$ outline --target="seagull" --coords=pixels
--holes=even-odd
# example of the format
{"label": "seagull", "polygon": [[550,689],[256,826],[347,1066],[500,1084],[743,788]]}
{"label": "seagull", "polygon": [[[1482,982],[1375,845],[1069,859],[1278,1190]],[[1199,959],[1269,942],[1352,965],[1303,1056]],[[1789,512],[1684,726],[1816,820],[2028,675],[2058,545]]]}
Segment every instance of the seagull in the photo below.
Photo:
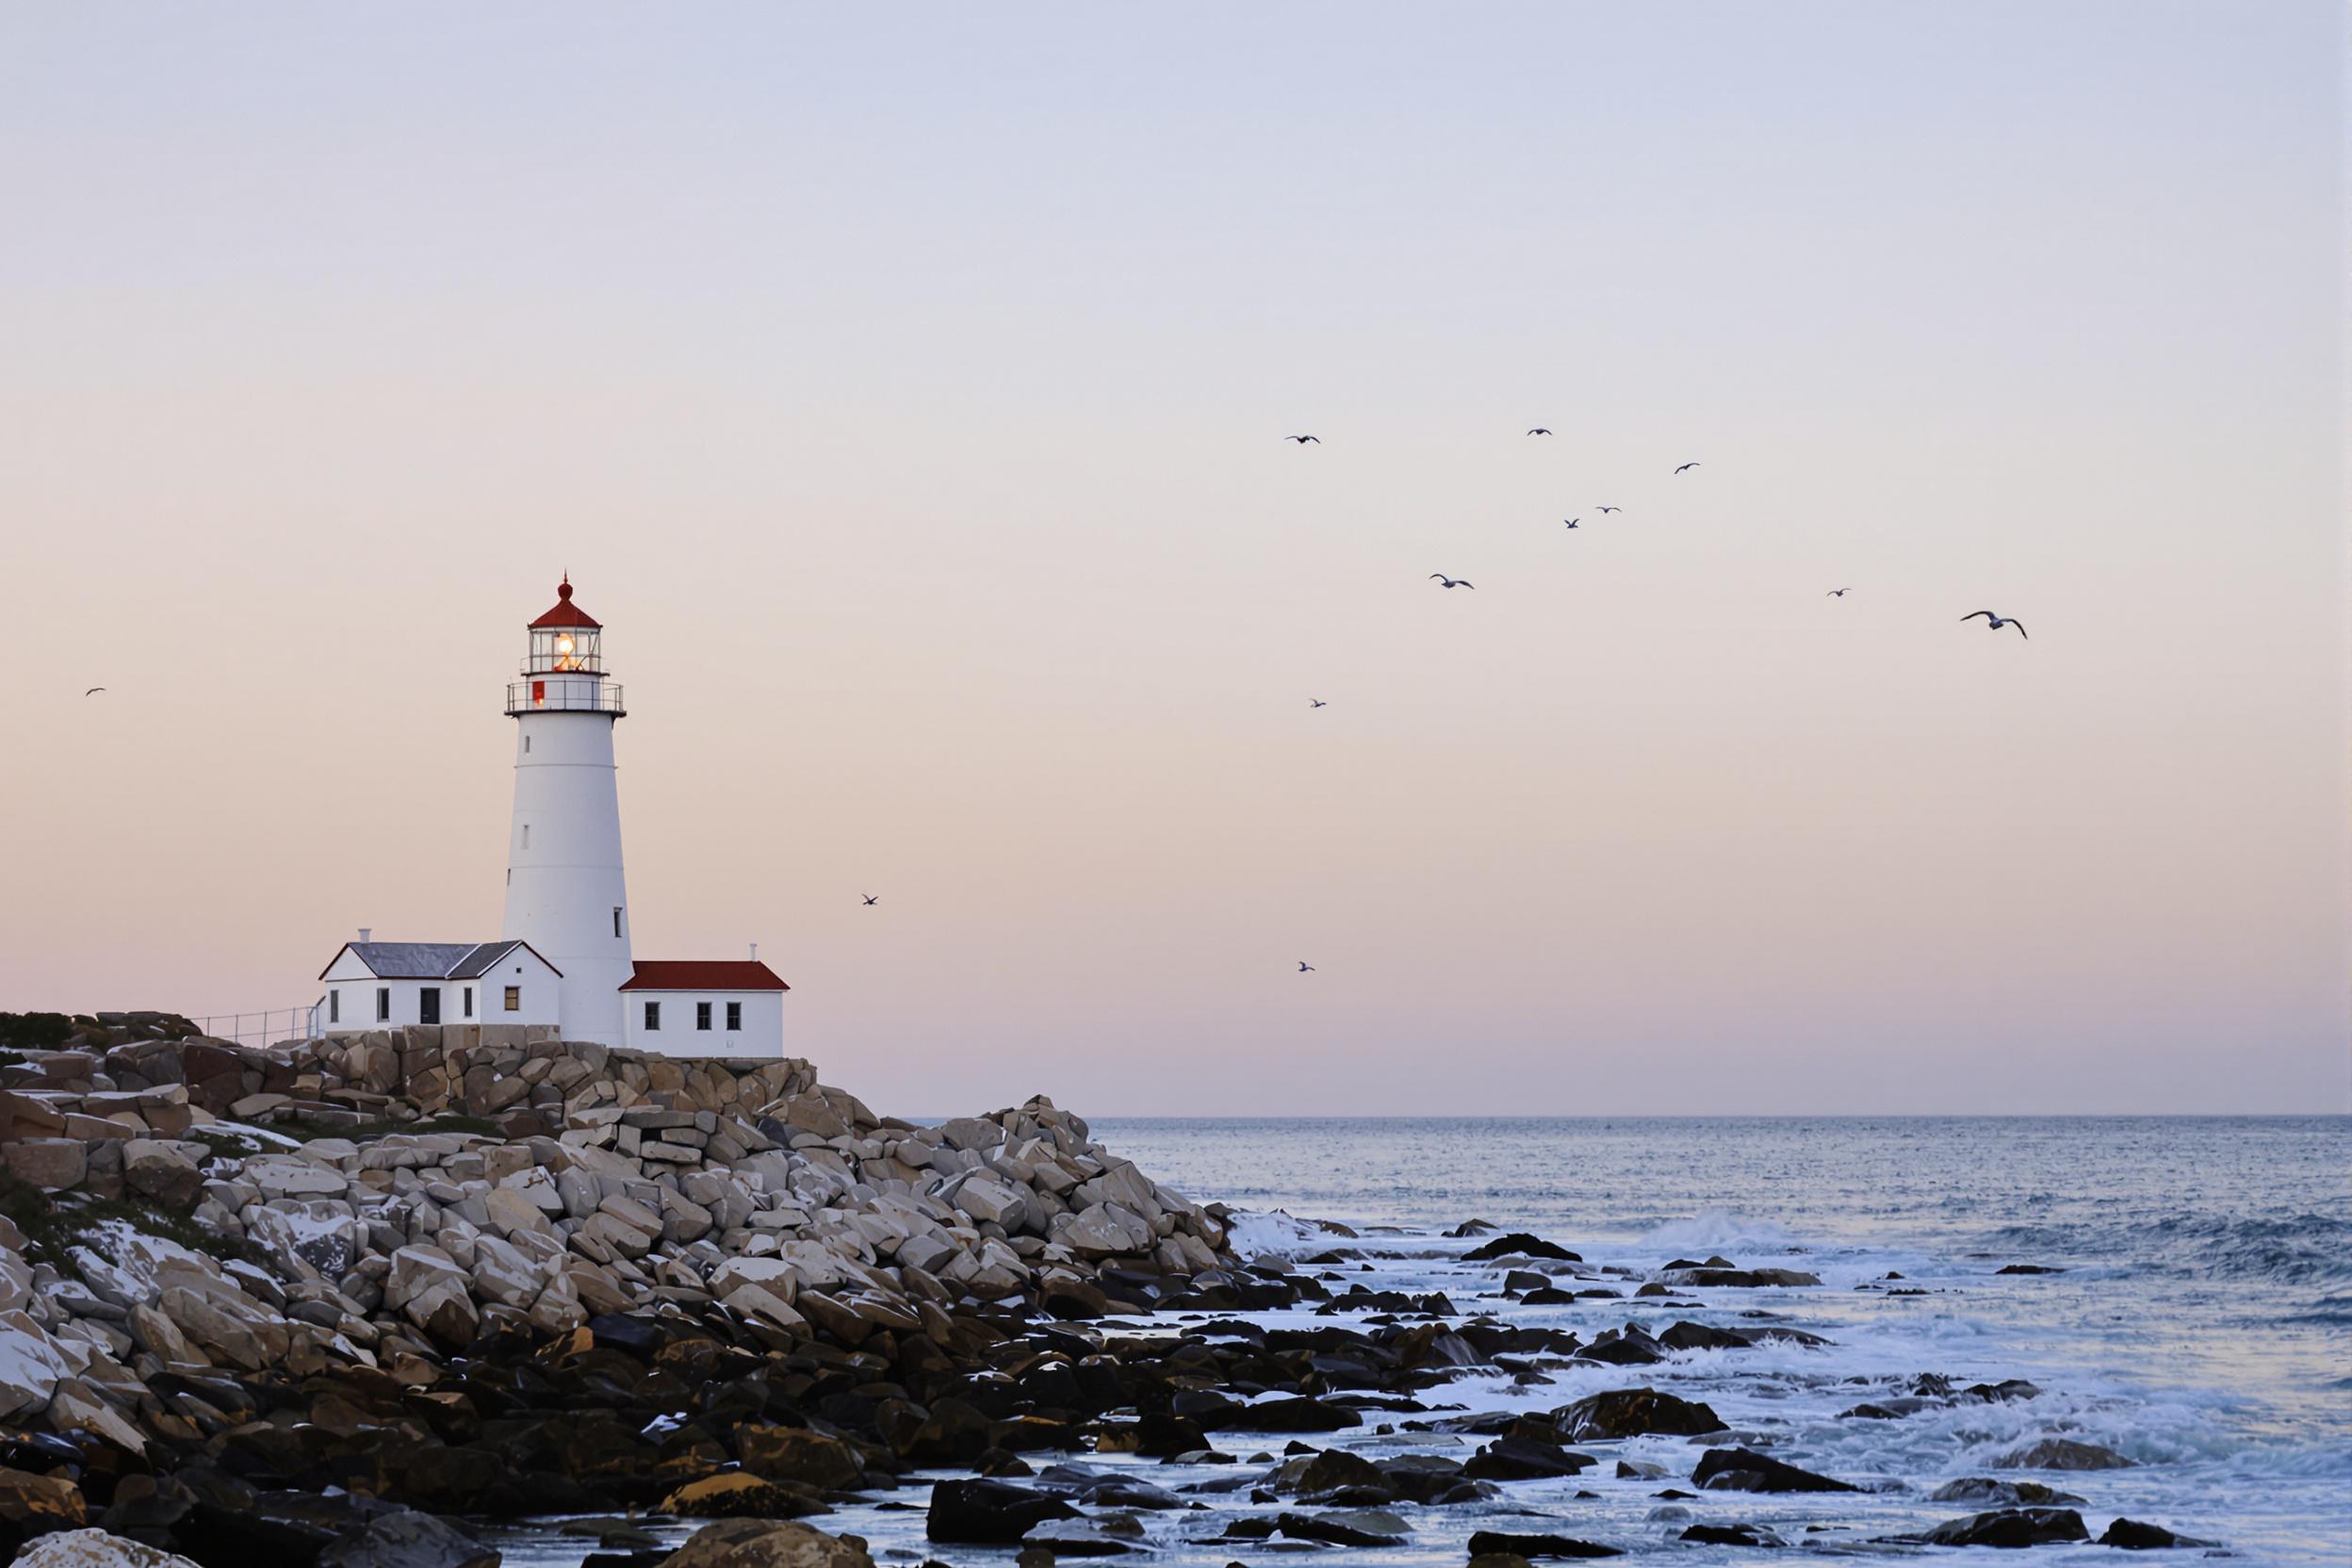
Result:
{"label": "seagull", "polygon": [[1829,591],[1825,596],[1842,596],[1850,591],[1850,588],[1842,587],[1840,589]]}
{"label": "seagull", "polygon": [[1287,435],[1284,439],[1300,444],[1313,443],[1319,444],[1319,437],[1310,434]]}
{"label": "seagull", "polygon": [[1314,972],[1314,967],[1301,960],[1298,964],[1298,972]]}
{"label": "seagull", "polygon": [[1564,527],[1570,529],[1576,529],[1579,525],[1579,518],[1573,517],[1564,521]]}
{"label": "seagull", "polygon": [[1547,436],[1553,433],[1548,428],[1537,427],[1529,429],[1527,433],[1527,435],[1543,435]]}
{"label": "seagull", "polygon": [[1676,475],[1700,466],[1698,462],[1694,461],[1677,466],[1674,471]]}
{"label": "seagull", "polygon": [[1466,587],[1475,589],[1475,585],[1464,580],[1451,579],[1439,572],[1439,574],[1429,574],[1432,580],[1439,580],[1444,587],[1449,589],[1458,586]]}
{"label": "seagull", "polygon": [[864,906],[874,906],[878,905],[878,895],[862,895]]}
{"label": "seagull", "polygon": [[88,689],[84,694],[86,698],[89,695],[106,692],[107,689],[102,686],[94,686]]}
{"label": "seagull", "polygon": [[2015,626],[2022,637],[2027,637],[2027,632],[2021,622],[2012,617],[2005,617],[1989,611],[1980,611],[1963,617],[1963,621],[1983,616],[1988,620],[1988,629],[1997,630],[2006,626]]}
{"label": "seagull", "polygon": [[1325,700],[1310,698],[1311,709],[1317,709],[1329,705]]}
{"label": "seagull", "polygon": [[1603,505],[1596,508],[1598,512],[1604,514],[1622,511],[1622,507]]}

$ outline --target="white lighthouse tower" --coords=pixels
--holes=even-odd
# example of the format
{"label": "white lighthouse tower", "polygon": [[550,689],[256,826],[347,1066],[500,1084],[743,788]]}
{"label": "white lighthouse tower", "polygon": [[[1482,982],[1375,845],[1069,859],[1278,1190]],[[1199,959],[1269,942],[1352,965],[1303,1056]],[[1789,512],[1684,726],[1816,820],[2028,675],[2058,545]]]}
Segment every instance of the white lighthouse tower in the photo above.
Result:
{"label": "white lighthouse tower", "polygon": [[531,623],[522,678],[508,685],[506,711],[517,721],[517,750],[502,936],[527,942],[559,972],[564,1037],[619,1045],[626,1042],[621,988],[633,973],[615,771],[614,725],[624,713],[621,687],[604,678],[599,624],[576,605],[566,574],[554,607]]}

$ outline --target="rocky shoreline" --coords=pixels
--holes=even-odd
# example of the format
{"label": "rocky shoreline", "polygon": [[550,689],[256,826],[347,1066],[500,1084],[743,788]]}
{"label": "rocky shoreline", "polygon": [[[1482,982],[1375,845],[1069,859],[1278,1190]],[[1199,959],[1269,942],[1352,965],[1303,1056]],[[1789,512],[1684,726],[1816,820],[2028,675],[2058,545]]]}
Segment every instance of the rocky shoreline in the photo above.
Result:
{"label": "rocky shoreline", "polygon": [[[159,1563],[157,1553],[249,1568],[493,1568],[499,1523],[566,1516],[591,1568],[858,1568],[867,1543],[785,1521],[898,1506],[921,1512],[928,1551],[1065,1558],[1148,1551],[1171,1522],[1231,1554],[1400,1546],[1434,1510],[1478,1518],[1464,1551],[1489,1564],[1622,1553],[1511,1500],[1532,1485],[1642,1487],[1659,1530],[1692,1546],[1760,1549],[1793,1544],[1766,1522],[1673,1513],[1701,1494],[1825,1499],[1877,1488],[1788,1463],[1768,1432],[1732,1430],[1709,1405],[1652,1387],[1642,1371],[1692,1352],[1799,1353],[1820,1337],[1751,1311],[1731,1324],[1679,1314],[1819,1284],[1810,1275],[1704,1257],[1631,1276],[1534,1236],[1463,1226],[1467,1311],[1442,1291],[1366,1287],[1351,1250],[1235,1259],[1224,1211],[1176,1195],[1091,1139],[1086,1122],[1042,1101],[927,1128],[875,1115],[802,1063],[682,1062],[484,1028],[417,1029],[257,1050],[203,1038],[169,1014],[122,1014],[47,1023],[50,1038],[0,1058],[0,1538],[37,1568]],[[1966,1477],[1934,1494],[1953,1518],[1843,1549],[2089,1543],[2123,1547],[2207,1544],[2118,1516],[2095,1538],[2073,1494],[2025,1477]],[[1854,1389],[1854,1422],[1899,1422],[1919,1411],[2032,1400],[2034,1385],[1924,1377]],[[1583,1331],[1504,1322],[1493,1303],[1609,1303],[1640,1304],[1644,1319]],[[2055,1436],[1992,1467],[2038,1473],[2129,1466],[2111,1450]],[[1564,1368],[1622,1371],[1622,1385],[1564,1402],[1543,1394]],[[1499,1408],[1448,1413],[1438,1390],[1476,1378],[1509,1392]],[[726,1519],[675,1550],[651,1522]]]}

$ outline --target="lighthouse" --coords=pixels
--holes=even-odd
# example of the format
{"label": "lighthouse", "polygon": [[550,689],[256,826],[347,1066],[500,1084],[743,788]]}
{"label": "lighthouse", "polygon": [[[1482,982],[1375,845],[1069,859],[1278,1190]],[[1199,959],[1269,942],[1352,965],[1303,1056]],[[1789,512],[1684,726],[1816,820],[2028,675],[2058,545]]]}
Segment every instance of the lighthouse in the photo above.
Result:
{"label": "lighthouse", "polygon": [[621,988],[633,975],[615,769],[614,727],[625,711],[621,688],[605,678],[599,623],[578,606],[566,573],[554,606],[530,624],[521,678],[507,686],[506,712],[516,720],[515,775],[502,937],[527,943],[560,973],[561,1016],[565,1037],[618,1045],[626,1041]]}

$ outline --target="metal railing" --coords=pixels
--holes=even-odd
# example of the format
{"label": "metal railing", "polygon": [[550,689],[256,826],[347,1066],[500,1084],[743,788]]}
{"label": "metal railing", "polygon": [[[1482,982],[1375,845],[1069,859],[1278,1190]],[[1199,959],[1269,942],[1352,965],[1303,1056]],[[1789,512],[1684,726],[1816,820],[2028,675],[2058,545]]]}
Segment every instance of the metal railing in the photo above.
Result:
{"label": "metal railing", "polygon": [[320,1037],[324,997],[308,1006],[197,1017],[190,1020],[205,1037],[244,1045],[272,1045],[287,1039],[308,1039]]}
{"label": "metal railing", "polygon": [[614,683],[556,677],[546,680],[524,680],[508,683],[506,711],[511,715],[543,711],[592,711],[625,716],[621,685]]}

